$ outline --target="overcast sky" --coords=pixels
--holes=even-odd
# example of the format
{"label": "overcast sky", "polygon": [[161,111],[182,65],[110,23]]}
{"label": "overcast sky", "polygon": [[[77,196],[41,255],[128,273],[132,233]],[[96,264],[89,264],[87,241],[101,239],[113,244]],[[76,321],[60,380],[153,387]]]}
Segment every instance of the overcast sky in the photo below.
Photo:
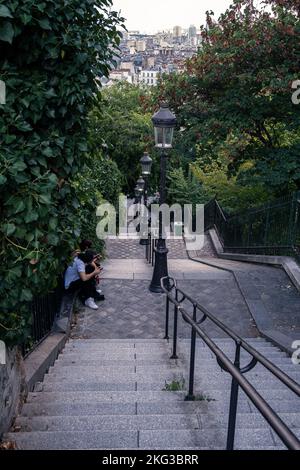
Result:
{"label": "overcast sky", "polygon": [[208,10],[213,10],[217,16],[224,11],[233,2],[230,0],[113,0],[115,10],[121,10],[123,17],[127,18],[126,25],[128,30],[139,30],[142,32],[155,32],[160,30],[173,28],[175,25],[179,25],[187,29],[191,24],[195,24],[198,28],[205,23],[205,12]]}

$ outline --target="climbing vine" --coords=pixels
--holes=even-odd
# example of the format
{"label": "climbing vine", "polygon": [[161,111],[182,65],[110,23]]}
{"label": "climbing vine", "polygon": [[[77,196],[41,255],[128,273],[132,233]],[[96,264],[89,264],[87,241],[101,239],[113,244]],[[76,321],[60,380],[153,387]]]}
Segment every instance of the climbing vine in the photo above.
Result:
{"label": "climbing vine", "polygon": [[4,2],[0,0],[0,79],[6,83],[6,103],[0,106],[0,315],[0,337],[8,343],[15,343],[22,340],[29,330],[29,304],[33,296],[42,294],[54,287],[64,262],[88,222],[80,213],[80,203],[73,182],[82,170],[87,151],[87,117],[97,90],[99,77],[108,74],[113,62],[114,49],[118,46],[122,21],[116,12],[111,10],[112,0],[8,0]]}

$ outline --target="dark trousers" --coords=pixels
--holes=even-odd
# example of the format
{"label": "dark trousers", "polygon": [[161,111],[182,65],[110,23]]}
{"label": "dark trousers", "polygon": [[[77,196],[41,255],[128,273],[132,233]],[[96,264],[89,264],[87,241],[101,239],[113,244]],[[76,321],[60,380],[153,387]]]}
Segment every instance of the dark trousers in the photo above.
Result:
{"label": "dark trousers", "polygon": [[91,279],[87,281],[83,281],[80,279],[73,282],[72,282],[67,290],[67,292],[72,292],[79,291],[78,295],[81,301],[85,302],[88,298],[95,298],[96,293],[95,286],[95,281],[93,277],[92,279]]}

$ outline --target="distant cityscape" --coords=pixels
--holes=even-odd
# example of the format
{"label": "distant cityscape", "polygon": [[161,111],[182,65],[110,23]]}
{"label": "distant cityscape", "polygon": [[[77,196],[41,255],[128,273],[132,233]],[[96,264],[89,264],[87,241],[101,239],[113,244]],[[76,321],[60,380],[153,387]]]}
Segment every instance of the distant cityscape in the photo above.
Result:
{"label": "distant cityscape", "polygon": [[173,30],[162,31],[153,35],[140,33],[139,31],[131,31],[124,33],[121,41],[120,48],[121,52],[120,56],[115,58],[117,66],[110,74],[108,79],[103,80],[103,86],[110,86],[118,81],[126,81],[132,84],[144,84],[148,86],[156,86],[159,77],[162,73],[171,74],[171,73],[184,71],[186,58],[187,59],[195,55],[202,41],[200,30],[197,30],[196,26],[192,25],[187,29],[183,29],[181,26],[174,26]]}

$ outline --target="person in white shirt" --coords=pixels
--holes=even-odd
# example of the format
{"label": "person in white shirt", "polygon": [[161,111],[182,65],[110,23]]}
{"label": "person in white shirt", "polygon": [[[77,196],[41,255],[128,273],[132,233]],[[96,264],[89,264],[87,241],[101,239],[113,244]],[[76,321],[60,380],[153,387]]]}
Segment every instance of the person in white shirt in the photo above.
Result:
{"label": "person in white shirt", "polygon": [[94,270],[90,273],[86,274],[86,266],[92,264],[94,256],[92,251],[87,251],[84,253],[79,253],[74,259],[72,264],[66,270],[64,282],[66,291],[69,292],[74,292],[79,290],[79,296],[85,305],[90,308],[95,310],[99,308],[95,302],[99,294],[96,292],[95,281],[95,277],[99,275],[101,271],[100,267],[94,266]]}

